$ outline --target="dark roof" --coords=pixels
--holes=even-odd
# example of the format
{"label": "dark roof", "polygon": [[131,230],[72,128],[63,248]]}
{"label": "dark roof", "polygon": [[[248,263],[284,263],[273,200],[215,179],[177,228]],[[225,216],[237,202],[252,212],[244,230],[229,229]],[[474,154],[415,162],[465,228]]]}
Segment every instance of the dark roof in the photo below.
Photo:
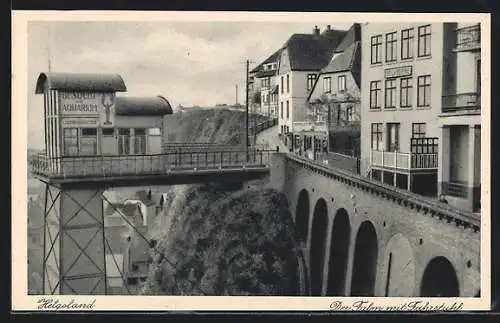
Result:
{"label": "dark roof", "polygon": [[170,104],[167,99],[161,96],[154,97],[116,97],[116,115],[127,116],[150,115],[163,115],[172,114],[173,110]]}
{"label": "dark roof", "polygon": [[337,72],[348,71],[352,69],[357,57],[361,58],[360,57],[360,43],[361,42],[357,41],[346,48],[346,50],[338,54],[335,58],[331,60],[329,64],[321,70],[321,73],[333,73]]}
{"label": "dark roof", "polygon": [[[330,63],[321,70],[319,75],[331,73],[344,72],[350,71],[359,89],[361,85],[361,41],[356,41],[346,48],[346,50],[340,53],[330,61]],[[315,88],[319,82],[320,78],[321,77],[317,77],[312,89],[309,93],[308,100],[309,100]]]}
{"label": "dark roof", "polygon": [[335,30],[331,29],[326,31],[319,35],[311,34],[295,34],[290,37],[283,47],[287,47],[291,70],[318,70],[325,66],[330,60],[335,49],[339,44],[346,33],[346,31]]}
{"label": "dark roof", "polygon": [[252,73],[256,73],[262,70],[263,69],[263,65],[270,63],[275,62],[279,59],[279,55],[281,54],[281,49],[279,49],[276,51],[265,60],[249,72]]}
{"label": "dark roof", "polygon": [[335,50],[336,53],[345,51],[350,45],[357,41],[361,41],[361,27],[359,23],[354,23],[347,32],[346,34],[340,43]]}
{"label": "dark roof", "polygon": [[50,72],[46,73],[41,73],[38,78],[35,93],[37,94],[44,93],[45,85],[50,89],[70,90],[77,91],[94,91],[98,92],[115,91],[123,92],[127,91],[125,84],[121,76],[117,74],[78,73],[63,73]]}

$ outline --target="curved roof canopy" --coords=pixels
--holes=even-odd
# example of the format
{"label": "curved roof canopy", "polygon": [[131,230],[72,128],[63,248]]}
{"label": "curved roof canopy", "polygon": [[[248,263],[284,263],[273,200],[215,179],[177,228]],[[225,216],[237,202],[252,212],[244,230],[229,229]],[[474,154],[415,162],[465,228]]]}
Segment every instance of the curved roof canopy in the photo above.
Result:
{"label": "curved roof canopy", "polygon": [[154,116],[172,114],[173,110],[170,104],[167,99],[162,96],[158,96],[154,97],[116,97],[116,114],[123,116]]}
{"label": "curved roof canopy", "polygon": [[72,91],[87,91],[104,92],[108,91],[123,92],[127,91],[125,84],[121,76],[117,74],[78,73],[65,73],[49,72],[40,74],[37,81],[35,93],[38,94],[44,93],[45,86],[51,89],[56,89]]}

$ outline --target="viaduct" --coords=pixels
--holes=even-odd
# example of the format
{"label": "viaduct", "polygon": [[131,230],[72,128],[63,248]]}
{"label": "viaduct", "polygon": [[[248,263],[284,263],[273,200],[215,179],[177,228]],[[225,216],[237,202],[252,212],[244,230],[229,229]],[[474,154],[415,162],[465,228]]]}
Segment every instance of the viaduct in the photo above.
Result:
{"label": "viaduct", "polygon": [[285,194],[289,202],[289,208],[301,236],[307,265],[308,293],[313,296],[350,296],[433,297],[471,297],[480,295],[480,220],[478,215],[455,209],[450,206],[341,170],[329,168],[294,155],[281,153],[272,155],[270,169],[270,184]]}

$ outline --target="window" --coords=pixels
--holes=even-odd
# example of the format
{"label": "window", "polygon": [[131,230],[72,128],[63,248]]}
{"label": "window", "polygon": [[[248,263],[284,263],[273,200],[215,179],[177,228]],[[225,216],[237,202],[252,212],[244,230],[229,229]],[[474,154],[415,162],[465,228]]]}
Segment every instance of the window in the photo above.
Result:
{"label": "window", "polygon": [[382,61],[381,57],[382,55],[382,35],[377,35],[372,37],[371,38],[371,64],[375,64],[383,62]]}
{"label": "window", "polygon": [[396,79],[390,79],[385,81],[385,104],[384,108],[388,109],[389,108],[396,108]]}
{"label": "window", "polygon": [[326,93],[330,93],[331,91],[331,77],[325,77],[324,80],[324,92]]}
{"label": "window", "polygon": [[342,76],[338,76],[338,91],[340,92],[345,91],[346,87],[346,79],[345,75],[340,75]]}
{"label": "window", "polygon": [[289,119],[289,111],[290,113],[289,108],[289,102],[287,99],[286,104],[286,118]]}
{"label": "window", "polygon": [[386,62],[392,62],[397,60],[397,34],[396,32],[386,33]]}
{"label": "window", "polygon": [[388,123],[387,126],[387,139],[388,137],[387,144],[387,150],[391,152],[399,151],[399,134],[400,124],[398,123]]}
{"label": "window", "polygon": [[284,104],[285,103],[281,102],[281,119],[283,119],[284,115]]}
{"label": "window", "polygon": [[417,106],[419,107],[423,107],[430,106],[430,101],[431,81],[431,77],[430,75],[426,75],[424,76],[420,76],[418,77],[417,86]]}
{"label": "window", "polygon": [[130,129],[126,128],[119,128],[118,131],[118,154],[121,155],[129,155],[130,153]]}
{"label": "window", "polygon": [[137,154],[145,155],[146,153],[146,130],[143,128],[138,128],[134,129],[134,153]]}
{"label": "window", "polygon": [[261,84],[262,88],[268,88],[270,85],[270,78],[266,77],[268,78],[264,78],[261,80]]}
{"label": "window", "polygon": [[408,29],[402,30],[401,35],[401,59],[409,59],[413,57],[413,38],[414,40],[413,32],[413,28]]}
{"label": "window", "polygon": [[346,109],[346,121],[350,122],[353,121],[354,121],[353,114],[353,108],[352,106],[348,106]]}
{"label": "window", "polygon": [[281,85],[280,83],[281,94],[285,93],[284,92],[284,76],[281,76]]}
{"label": "window", "polygon": [[289,74],[287,74],[286,77],[286,83],[287,93],[290,93],[290,85],[289,78]]}
{"label": "window", "polygon": [[421,138],[425,137],[426,133],[426,124],[424,123],[412,123],[412,138]]}
{"label": "window", "polygon": [[401,82],[400,87],[400,107],[403,108],[410,108],[412,105],[412,78],[403,78],[399,81]]}
{"label": "window", "polygon": [[383,145],[383,124],[381,123],[372,123],[371,126],[371,141],[372,143],[371,148],[374,150],[382,150],[383,148],[382,143]]}
{"label": "window", "polygon": [[370,109],[380,109],[381,107],[381,81],[371,81],[370,84]]}
{"label": "window", "polygon": [[67,156],[77,156],[78,154],[78,128],[65,128],[64,131],[64,155]]}
{"label": "window", "polygon": [[85,156],[92,155],[96,155],[97,153],[97,129],[95,128],[82,128],[81,131],[81,136],[80,143],[79,154]]}
{"label": "window", "polygon": [[316,77],[316,74],[307,74],[307,91],[310,91],[314,85]]}
{"label": "window", "polygon": [[424,25],[426,26],[422,26],[418,27],[418,57],[430,56],[431,54],[431,25]]}

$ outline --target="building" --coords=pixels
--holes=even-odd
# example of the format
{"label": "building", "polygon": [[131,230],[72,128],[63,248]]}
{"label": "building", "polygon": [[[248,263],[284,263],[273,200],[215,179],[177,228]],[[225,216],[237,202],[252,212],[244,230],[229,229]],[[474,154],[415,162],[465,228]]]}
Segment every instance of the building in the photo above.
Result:
{"label": "building", "polygon": [[[352,25],[345,36],[337,47],[328,65],[322,68],[308,96],[309,108],[309,122],[294,122],[295,147],[310,153],[313,145],[319,148],[314,150],[319,153],[323,148],[323,143],[327,142],[328,151],[351,156],[359,156],[360,122],[361,107],[360,98],[361,74],[361,25],[356,23]],[[315,132],[310,131],[311,127],[316,128]],[[301,135],[301,129],[307,130]]]}
{"label": "building", "polygon": [[[362,25],[362,84],[361,105],[362,109],[361,128],[361,165],[362,173],[382,182],[420,194],[435,197],[440,193],[448,196],[460,191],[459,185],[470,185],[471,189],[467,196],[472,196],[474,167],[464,160],[478,160],[474,153],[478,145],[468,150],[468,141],[480,143],[476,134],[479,123],[479,107],[476,100],[477,95],[462,96],[463,91],[477,91],[476,84],[477,49],[457,50],[457,23],[424,23],[392,24],[367,23]],[[473,96],[473,110],[459,106]],[[460,143],[455,138],[462,138],[464,142]],[[457,161],[450,163],[449,159]]]}
{"label": "building", "polygon": [[279,94],[279,111],[278,122],[280,135],[284,137],[285,142],[288,146],[291,142],[293,131],[293,122],[298,121],[306,121],[307,111],[307,97],[312,88],[321,69],[329,63],[333,55],[335,49],[339,44],[345,35],[346,31],[335,30],[328,26],[326,30],[321,33],[316,25],[311,34],[293,34],[282,47],[280,53],[278,72],[279,82],[278,86]]}
{"label": "building", "polygon": [[280,50],[278,50],[253,69],[250,72],[253,78],[254,84],[257,83],[254,87],[254,91],[252,93],[252,97],[250,101],[257,106],[256,113],[273,118],[277,116],[278,100],[278,94],[277,73],[279,64]]}
{"label": "building", "polygon": [[456,206],[476,212],[480,211],[481,181],[481,32],[479,24],[469,24],[458,23],[451,26],[450,39],[447,43],[446,53],[447,61],[445,67],[446,72],[443,93],[442,104],[438,117],[440,150],[439,148],[438,194],[442,195],[448,203]]}

